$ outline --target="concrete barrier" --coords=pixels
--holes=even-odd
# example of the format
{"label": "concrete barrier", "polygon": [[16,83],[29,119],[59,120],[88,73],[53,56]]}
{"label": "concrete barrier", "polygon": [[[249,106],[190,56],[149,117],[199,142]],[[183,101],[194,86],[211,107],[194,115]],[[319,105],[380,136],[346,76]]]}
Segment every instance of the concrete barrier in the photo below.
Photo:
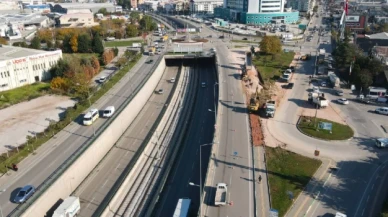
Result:
{"label": "concrete barrier", "polygon": [[117,117],[111,124],[69,168],[63,173],[61,177],[52,184],[21,216],[26,217],[45,216],[47,212],[59,199],[68,197],[75,189],[89,174],[112,147],[120,137],[122,133],[123,126],[129,126],[136,117],[146,103],[161,79],[166,66],[164,58],[139,92],[128,105]]}

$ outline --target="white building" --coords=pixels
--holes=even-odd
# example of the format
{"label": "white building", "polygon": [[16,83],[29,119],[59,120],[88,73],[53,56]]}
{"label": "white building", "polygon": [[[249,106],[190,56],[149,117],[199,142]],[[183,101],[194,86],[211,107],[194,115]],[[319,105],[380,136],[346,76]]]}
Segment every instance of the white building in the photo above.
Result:
{"label": "white building", "polygon": [[94,18],[93,13],[89,12],[89,13],[84,12],[78,13],[74,13],[70,12],[72,13],[62,15],[59,19],[61,28],[62,27],[77,28],[89,27],[97,25],[100,25],[96,22],[94,22]]}
{"label": "white building", "polygon": [[62,58],[62,50],[50,51],[46,51],[24,48],[19,47],[7,46],[2,45],[0,48],[0,91],[4,91],[19,87],[27,84],[31,84],[36,82],[50,79],[51,77],[50,73],[48,72],[51,67],[54,66],[57,61]]}
{"label": "white building", "polygon": [[154,1],[150,0],[148,1],[146,0],[142,5],[143,8],[147,10],[151,10],[151,9],[155,11],[156,11],[159,4],[159,1]]}
{"label": "white building", "polygon": [[194,0],[190,5],[190,11],[192,11],[195,13],[211,13],[211,15],[214,11],[214,8],[222,6],[224,4],[223,0]]}

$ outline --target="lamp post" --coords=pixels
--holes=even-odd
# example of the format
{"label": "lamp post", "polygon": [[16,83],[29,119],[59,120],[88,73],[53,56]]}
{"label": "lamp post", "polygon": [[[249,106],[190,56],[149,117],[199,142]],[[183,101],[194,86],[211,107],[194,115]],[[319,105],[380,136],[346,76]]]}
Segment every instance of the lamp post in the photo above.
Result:
{"label": "lamp post", "polygon": [[203,146],[207,146],[215,144],[213,143],[206,143],[208,144],[204,144],[200,145],[200,156],[199,154],[200,162],[200,184],[199,186],[191,182],[189,184],[193,186],[198,186],[200,189],[200,194],[199,205],[200,217],[202,217],[202,211],[201,207],[202,201],[202,168],[201,153],[201,149]]}

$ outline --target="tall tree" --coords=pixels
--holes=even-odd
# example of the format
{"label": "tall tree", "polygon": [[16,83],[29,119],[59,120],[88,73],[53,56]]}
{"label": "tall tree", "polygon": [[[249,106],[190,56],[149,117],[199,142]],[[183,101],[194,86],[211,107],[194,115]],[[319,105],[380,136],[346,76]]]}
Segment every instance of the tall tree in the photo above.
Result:
{"label": "tall tree", "polygon": [[71,49],[73,53],[77,53],[78,49],[78,37],[75,33],[70,39],[70,42],[69,43],[71,47]]}
{"label": "tall tree", "polygon": [[88,53],[92,51],[91,46],[91,40],[89,35],[87,34],[82,34],[78,36],[78,52],[81,53]]}
{"label": "tall tree", "polygon": [[280,39],[276,36],[264,36],[261,42],[260,43],[260,51],[265,53],[274,55],[275,54],[281,52],[282,46]]}
{"label": "tall tree", "polygon": [[62,49],[64,53],[71,53],[72,51],[72,49],[70,43],[71,36],[69,35],[68,35],[64,37],[62,44]]}
{"label": "tall tree", "polygon": [[156,29],[157,27],[157,25],[150,16],[145,15],[140,21],[139,24],[144,31],[152,31]]}
{"label": "tall tree", "polygon": [[67,62],[63,59],[59,59],[55,65],[49,70],[50,75],[54,78],[55,77],[63,77],[65,72],[69,71],[70,70],[70,66],[69,66],[68,62]]}
{"label": "tall tree", "polygon": [[104,47],[102,41],[102,40],[98,34],[95,34],[93,38],[92,45],[93,52],[100,54],[102,54],[104,51]]}
{"label": "tall tree", "polygon": [[131,12],[130,14],[130,18],[133,20],[139,20],[140,18],[140,12]]}
{"label": "tall tree", "polygon": [[38,37],[34,37],[31,41],[31,43],[30,48],[37,49],[41,49],[41,39]]}
{"label": "tall tree", "polygon": [[138,31],[137,26],[130,24],[126,26],[126,33],[127,37],[136,37],[138,35]]}

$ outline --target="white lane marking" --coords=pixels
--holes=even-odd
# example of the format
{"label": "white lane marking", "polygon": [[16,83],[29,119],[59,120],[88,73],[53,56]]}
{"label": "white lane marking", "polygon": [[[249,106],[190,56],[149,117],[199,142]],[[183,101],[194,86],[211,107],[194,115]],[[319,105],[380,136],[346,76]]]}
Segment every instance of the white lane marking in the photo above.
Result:
{"label": "white lane marking", "polygon": [[[372,181],[372,179],[370,179],[368,183],[368,184],[365,189],[362,197],[360,201],[359,202],[357,209],[355,213],[355,217],[356,216],[360,208],[364,198],[367,190],[368,190],[368,188]],[[374,173],[373,173],[372,177],[375,176],[381,166],[381,165],[377,168],[376,169]],[[383,164],[383,165],[387,163],[388,161],[387,159]],[[377,180],[378,176],[377,178],[377,175],[375,180]]]}

